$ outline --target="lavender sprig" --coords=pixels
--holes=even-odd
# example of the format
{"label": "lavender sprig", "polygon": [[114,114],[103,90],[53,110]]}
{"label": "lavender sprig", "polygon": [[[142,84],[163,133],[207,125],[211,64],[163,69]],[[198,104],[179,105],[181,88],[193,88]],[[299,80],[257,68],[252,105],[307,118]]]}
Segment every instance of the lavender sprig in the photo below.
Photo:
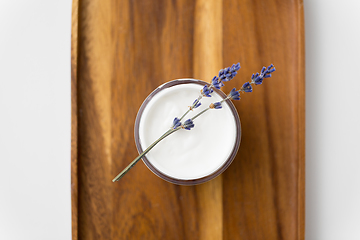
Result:
{"label": "lavender sprig", "polygon": [[232,89],[225,99],[223,99],[219,102],[210,103],[209,107],[203,110],[192,118],[187,120],[182,125],[181,121],[189,111],[199,107],[201,105],[200,101],[203,96],[207,97],[211,97],[211,93],[213,92],[213,87],[219,89],[224,86],[223,82],[229,81],[236,76],[237,72],[240,68],[240,63],[237,64],[233,64],[231,68],[226,68],[219,71],[218,77],[216,76],[211,80],[211,84],[209,86],[205,85],[201,91],[201,93],[197,99],[193,103],[180,119],[176,117],[173,121],[173,126],[167,131],[136,158],[120,173],[112,180],[113,182],[118,181],[148,152],[158,143],[163,139],[178,130],[181,129],[191,130],[195,126],[193,122],[196,118],[203,114],[207,111],[211,109],[221,109],[223,102],[229,99],[234,100],[240,100],[240,92],[253,92],[252,85],[258,85],[262,84],[263,80],[267,78],[271,77],[271,73],[275,71],[273,64],[267,67],[263,67],[260,73],[253,74],[251,78],[251,82],[244,83],[242,87],[238,90],[235,88]]}

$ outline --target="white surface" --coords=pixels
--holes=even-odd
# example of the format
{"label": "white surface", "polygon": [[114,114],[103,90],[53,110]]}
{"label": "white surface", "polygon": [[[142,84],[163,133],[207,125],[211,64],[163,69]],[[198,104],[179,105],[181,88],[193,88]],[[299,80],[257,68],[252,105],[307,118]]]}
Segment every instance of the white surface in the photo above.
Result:
{"label": "white surface", "polygon": [[[0,238],[5,240],[22,239],[34,240],[71,239],[70,198],[70,24],[71,0],[0,0],[0,177]],[[357,72],[360,65],[360,0],[305,0],[306,34],[307,119],[306,212],[306,240],[360,240],[360,138],[360,93],[360,78]]]}
{"label": "white surface", "polygon": [[[221,167],[231,154],[234,148],[236,137],[236,124],[234,116],[228,104],[224,102],[221,109],[211,109],[194,120],[195,127],[190,130],[180,130],[164,139],[155,146],[146,156],[153,166],[166,175],[174,178],[186,180],[201,178],[211,174]],[[140,141],[143,149],[145,149],[149,146],[167,131],[173,122],[174,116],[181,117],[187,109],[186,106],[190,105],[199,95],[202,88],[199,84],[181,84],[164,89],[159,92],[153,97],[144,110],[140,121],[139,130]],[[182,122],[193,117],[200,112],[205,109],[213,102],[219,102],[223,99],[215,91],[210,99],[206,97],[201,99],[201,105],[195,110],[188,113]],[[168,126],[159,124],[162,122],[169,123]],[[216,136],[216,142],[214,142],[213,136]]]}
{"label": "white surface", "polygon": [[30,0],[0,0],[0,138],[0,240],[7,240],[58,240],[71,239],[70,180],[70,44],[71,0]]}
{"label": "white surface", "polygon": [[360,77],[358,73],[360,65],[360,1],[356,0],[331,1],[327,0],[305,0],[306,53],[306,106],[307,110],[306,131],[306,240],[360,240],[360,235],[360,98]]}

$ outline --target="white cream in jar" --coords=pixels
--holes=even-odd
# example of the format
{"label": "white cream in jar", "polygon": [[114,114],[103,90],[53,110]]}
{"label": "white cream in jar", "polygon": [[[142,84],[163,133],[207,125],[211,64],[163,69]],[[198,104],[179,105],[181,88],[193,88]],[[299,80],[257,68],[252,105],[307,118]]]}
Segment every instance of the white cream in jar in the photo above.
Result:
{"label": "white cream in jar", "polygon": [[[146,155],[147,160],[161,173],[171,178],[182,180],[192,180],[202,178],[211,175],[224,165],[229,159],[232,154],[236,153],[240,139],[240,131],[239,120],[236,111],[232,110],[227,102],[222,102],[222,109],[211,109],[206,112],[194,120],[195,127],[190,130],[181,129],[175,132],[161,141],[149,152]],[[157,92],[145,106],[142,112],[138,115],[139,121],[138,128],[138,140],[143,150],[145,149],[155,141],[170,128],[175,117],[180,118],[199,95],[202,86],[195,83],[188,83],[167,87],[163,85],[159,87],[162,90]],[[194,116],[214,102],[218,102],[223,99],[218,93],[213,92],[211,98],[203,97],[201,100],[201,106],[188,113],[182,122]]]}

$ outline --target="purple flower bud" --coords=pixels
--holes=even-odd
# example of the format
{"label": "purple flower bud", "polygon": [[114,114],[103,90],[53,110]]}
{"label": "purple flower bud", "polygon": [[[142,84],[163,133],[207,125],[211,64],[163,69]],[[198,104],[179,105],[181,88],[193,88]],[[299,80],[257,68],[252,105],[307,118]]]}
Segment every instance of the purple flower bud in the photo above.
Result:
{"label": "purple flower bud", "polygon": [[197,98],[193,103],[193,108],[198,108],[201,104]]}
{"label": "purple flower bud", "polygon": [[224,69],[221,69],[219,72],[219,76],[223,75],[224,73]]}
{"label": "purple flower bud", "polygon": [[173,121],[173,129],[175,129],[180,126],[181,126],[180,118],[179,120],[176,116],[175,119]]}
{"label": "purple flower bud", "polygon": [[240,93],[235,89],[237,88],[233,88],[229,94],[228,96],[233,100],[240,100]]}
{"label": "purple flower bud", "polygon": [[257,85],[262,84],[264,78],[269,78],[271,77],[271,73],[275,71],[274,65],[272,64],[267,67],[268,68],[264,67],[262,68],[261,73],[262,74],[256,73],[255,75],[253,74],[251,78],[252,79],[252,83],[255,83]]}
{"label": "purple flower bud", "polygon": [[261,74],[265,74],[264,73],[266,69],[266,67],[263,67],[261,71]]}
{"label": "purple flower bud", "polygon": [[218,76],[220,80],[226,82],[231,80],[236,76],[237,72],[240,68],[240,63],[236,63],[238,64],[234,64],[230,67],[228,67],[219,71],[219,75]]}
{"label": "purple flower bud", "polygon": [[223,87],[224,85],[221,80],[218,80],[220,79],[216,76],[214,76],[214,78],[212,80],[212,85],[217,89],[221,89],[222,85]]}
{"label": "purple flower bud", "polygon": [[254,82],[257,86],[258,85],[262,84],[263,80],[264,79],[260,76],[256,77],[258,78],[255,78]]}
{"label": "purple flower bud", "polygon": [[219,102],[215,102],[214,104],[214,108],[217,109],[221,109],[222,107],[221,103]]}
{"label": "purple flower bud", "polygon": [[189,119],[185,121],[183,125],[183,128],[187,130],[189,130],[194,127],[194,124],[192,120],[190,119]]}
{"label": "purple flower bud", "polygon": [[245,92],[252,92],[252,87],[250,83],[248,82],[247,82],[244,84],[243,85],[241,90],[243,90]]}
{"label": "purple flower bud", "polygon": [[214,90],[210,88],[206,85],[205,85],[202,90],[203,91],[201,91],[203,96],[210,97],[212,96],[210,95],[213,91]]}
{"label": "purple flower bud", "polygon": [[269,73],[265,75],[264,78],[270,78],[272,75]]}
{"label": "purple flower bud", "polygon": [[275,71],[277,69],[273,68],[271,69],[269,69],[269,73],[271,73]]}

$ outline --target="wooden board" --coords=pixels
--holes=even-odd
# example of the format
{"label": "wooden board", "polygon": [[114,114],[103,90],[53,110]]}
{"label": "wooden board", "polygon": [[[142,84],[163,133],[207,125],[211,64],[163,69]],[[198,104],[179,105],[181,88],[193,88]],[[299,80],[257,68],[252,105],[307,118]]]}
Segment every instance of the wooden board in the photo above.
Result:
{"label": "wooden board", "polygon": [[[304,147],[305,135],[304,52],[303,5],[302,0],[277,1],[273,0],[180,0],[176,1],[110,0],[73,0],[72,35],[72,213],[73,239],[248,239],[304,239]],[[149,171],[143,163],[139,163],[118,183],[111,183],[113,177],[137,156],[133,132],[136,113],[145,97],[160,84],[173,79],[189,77],[210,80],[219,70],[239,61],[242,67],[238,74],[225,88],[225,93],[235,86],[239,87],[263,66],[273,63],[277,69],[272,78],[255,88],[253,93],[244,95],[241,100],[235,103],[242,122],[242,141],[238,155],[230,167],[220,176],[205,184],[189,187],[173,185],[160,179]]]}

